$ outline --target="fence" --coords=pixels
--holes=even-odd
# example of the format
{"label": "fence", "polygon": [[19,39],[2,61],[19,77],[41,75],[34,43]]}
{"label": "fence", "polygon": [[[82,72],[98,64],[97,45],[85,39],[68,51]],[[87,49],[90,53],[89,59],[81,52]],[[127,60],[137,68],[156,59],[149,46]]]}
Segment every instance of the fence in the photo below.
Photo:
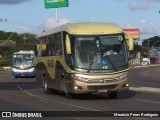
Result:
{"label": "fence", "polygon": [[131,65],[139,65],[141,62],[140,58],[135,58],[137,59],[131,59],[130,62]]}

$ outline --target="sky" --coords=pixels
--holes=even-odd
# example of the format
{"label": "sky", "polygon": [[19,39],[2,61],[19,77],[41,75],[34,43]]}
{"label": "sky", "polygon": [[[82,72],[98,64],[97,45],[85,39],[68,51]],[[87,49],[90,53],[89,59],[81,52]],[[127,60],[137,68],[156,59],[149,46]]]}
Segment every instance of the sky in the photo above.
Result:
{"label": "sky", "polygon": [[140,28],[140,41],[151,37],[160,35],[160,0],[69,0],[69,6],[67,7],[58,8],[58,17],[59,23],[56,22],[56,9],[52,8],[46,9],[44,4],[44,0],[0,0],[0,30],[8,32],[15,32],[22,33],[27,32],[35,34],[40,34],[44,30],[50,29],[59,25],[71,22],[71,23],[84,22],[108,22],[118,24],[122,28]]}

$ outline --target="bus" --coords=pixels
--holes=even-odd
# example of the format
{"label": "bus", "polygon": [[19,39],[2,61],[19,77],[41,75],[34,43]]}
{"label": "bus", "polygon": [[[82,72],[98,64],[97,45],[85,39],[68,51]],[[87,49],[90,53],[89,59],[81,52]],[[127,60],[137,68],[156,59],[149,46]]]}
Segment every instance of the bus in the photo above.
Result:
{"label": "bus", "polygon": [[12,63],[12,76],[16,77],[15,78],[24,76],[25,77],[35,77],[34,61],[34,51],[21,51],[13,53],[13,57],[11,58],[13,58]]}
{"label": "bus", "polygon": [[[128,71],[129,73],[129,50],[133,50],[133,40],[131,35],[124,33],[122,29],[118,25],[110,23],[86,22],[88,23],[70,23],[63,25],[57,27],[51,30],[44,32],[37,36],[35,44],[35,66],[36,80],[43,86],[46,93],[51,93],[56,90],[64,92],[66,97],[69,98],[82,94],[89,94],[98,92],[101,93],[107,93],[108,97],[113,99],[117,98],[118,92],[121,91],[127,91],[129,88]],[[115,54],[106,55],[105,52],[110,49],[111,48],[117,53]]]}

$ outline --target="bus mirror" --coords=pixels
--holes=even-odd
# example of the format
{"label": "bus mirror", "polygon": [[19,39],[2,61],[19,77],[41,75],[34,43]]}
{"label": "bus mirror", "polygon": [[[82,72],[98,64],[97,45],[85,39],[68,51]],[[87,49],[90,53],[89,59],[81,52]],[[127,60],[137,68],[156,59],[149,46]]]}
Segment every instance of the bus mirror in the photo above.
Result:
{"label": "bus mirror", "polygon": [[35,47],[36,52],[39,48],[39,45],[37,43],[35,46]]}
{"label": "bus mirror", "polygon": [[134,49],[134,45],[132,36],[129,34],[125,33],[126,38],[128,39],[129,49],[129,50],[133,50]]}
{"label": "bus mirror", "polygon": [[67,54],[71,54],[71,45],[69,35],[67,33],[66,38],[66,50]]}

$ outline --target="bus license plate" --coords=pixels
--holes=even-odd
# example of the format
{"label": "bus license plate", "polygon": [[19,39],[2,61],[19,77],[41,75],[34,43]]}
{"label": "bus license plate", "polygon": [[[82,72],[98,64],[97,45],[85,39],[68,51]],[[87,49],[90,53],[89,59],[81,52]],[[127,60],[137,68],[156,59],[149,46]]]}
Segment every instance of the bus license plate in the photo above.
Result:
{"label": "bus license plate", "polygon": [[26,73],[21,73],[20,76],[26,76]]}
{"label": "bus license plate", "polygon": [[98,89],[98,92],[107,92],[107,89]]}

